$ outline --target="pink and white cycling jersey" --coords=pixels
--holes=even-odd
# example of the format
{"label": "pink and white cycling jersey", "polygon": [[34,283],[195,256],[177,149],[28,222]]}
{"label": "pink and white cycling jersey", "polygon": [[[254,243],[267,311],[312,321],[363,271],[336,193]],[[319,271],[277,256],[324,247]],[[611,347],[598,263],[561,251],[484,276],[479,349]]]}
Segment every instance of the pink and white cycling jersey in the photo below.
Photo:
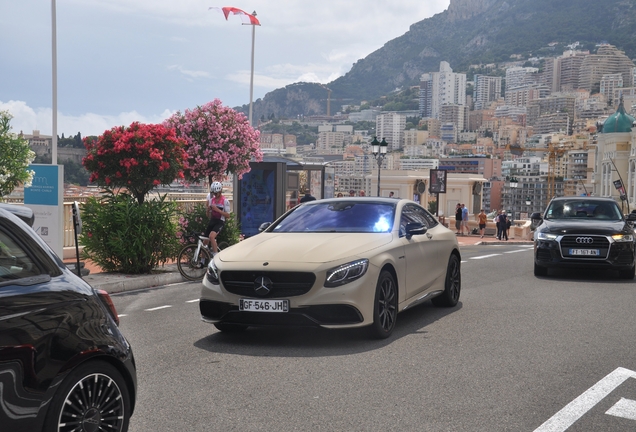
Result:
{"label": "pink and white cycling jersey", "polygon": [[[222,195],[217,199],[215,195],[208,194],[206,198],[208,206],[215,206],[220,210],[229,213],[230,211],[230,205],[229,201]],[[221,213],[211,212],[211,219],[219,219],[225,222],[225,217],[220,214]]]}

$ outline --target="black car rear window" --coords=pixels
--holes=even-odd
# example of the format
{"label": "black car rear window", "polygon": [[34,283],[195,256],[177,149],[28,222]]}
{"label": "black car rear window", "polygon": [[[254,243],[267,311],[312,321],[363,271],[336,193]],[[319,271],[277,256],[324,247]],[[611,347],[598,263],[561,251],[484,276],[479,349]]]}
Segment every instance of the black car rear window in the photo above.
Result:
{"label": "black car rear window", "polygon": [[272,228],[273,232],[354,232],[365,233],[390,232],[393,228],[395,204],[388,203],[366,202],[347,200],[340,200],[300,206]]}

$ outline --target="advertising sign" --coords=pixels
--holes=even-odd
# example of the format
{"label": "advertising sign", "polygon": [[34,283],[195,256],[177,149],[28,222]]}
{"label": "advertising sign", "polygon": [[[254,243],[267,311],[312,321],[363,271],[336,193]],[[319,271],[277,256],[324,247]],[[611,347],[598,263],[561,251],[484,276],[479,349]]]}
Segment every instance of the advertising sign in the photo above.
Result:
{"label": "advertising sign", "polygon": [[259,233],[258,228],[264,222],[273,222],[275,219],[275,185],[276,171],[273,169],[257,169],[253,168],[250,172],[246,173],[240,181],[240,217],[241,231],[248,237]]}
{"label": "advertising sign", "polygon": [[36,232],[58,256],[63,257],[63,240],[64,236],[63,221],[63,165],[37,164],[32,164],[28,167],[35,172],[31,186],[24,189],[24,204],[33,210],[35,218],[33,228]]}
{"label": "advertising sign", "polygon": [[430,193],[446,193],[446,180],[447,182],[446,170],[434,169],[430,169]]}

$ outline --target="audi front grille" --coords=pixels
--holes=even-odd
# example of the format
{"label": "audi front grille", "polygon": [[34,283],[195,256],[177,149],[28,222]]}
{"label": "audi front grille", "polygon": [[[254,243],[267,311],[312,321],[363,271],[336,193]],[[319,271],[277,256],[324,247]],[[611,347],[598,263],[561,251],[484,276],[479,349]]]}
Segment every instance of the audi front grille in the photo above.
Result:
{"label": "audi front grille", "polygon": [[[603,260],[607,258],[609,254],[610,242],[607,237],[596,235],[566,235],[561,238],[560,243],[561,253],[564,258],[571,258],[597,260]],[[594,249],[599,250],[599,255],[593,256],[587,256],[573,255],[569,252],[573,249]]]}

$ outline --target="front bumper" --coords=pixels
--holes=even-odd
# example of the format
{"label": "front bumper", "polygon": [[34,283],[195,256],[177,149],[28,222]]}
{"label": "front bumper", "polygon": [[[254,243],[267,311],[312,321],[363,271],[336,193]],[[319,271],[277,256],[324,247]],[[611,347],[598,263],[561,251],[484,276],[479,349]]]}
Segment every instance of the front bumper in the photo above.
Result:
{"label": "front bumper", "polygon": [[574,256],[570,253],[573,248],[589,248],[586,246],[573,246],[568,238],[578,236],[569,236],[567,237],[560,237],[555,240],[535,240],[534,247],[535,264],[544,267],[575,268],[609,269],[620,270],[631,269],[635,264],[635,247],[633,242],[614,242],[611,237],[601,236],[590,236],[601,238],[600,246],[590,246],[589,249],[599,250],[600,256]]}

